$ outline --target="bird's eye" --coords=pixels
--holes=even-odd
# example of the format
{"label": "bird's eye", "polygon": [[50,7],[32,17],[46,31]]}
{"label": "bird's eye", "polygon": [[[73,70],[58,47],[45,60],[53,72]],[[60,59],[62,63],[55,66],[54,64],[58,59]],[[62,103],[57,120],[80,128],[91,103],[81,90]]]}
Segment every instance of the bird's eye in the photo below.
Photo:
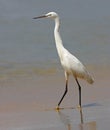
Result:
{"label": "bird's eye", "polygon": [[49,14],[49,17],[53,15],[51,14]]}

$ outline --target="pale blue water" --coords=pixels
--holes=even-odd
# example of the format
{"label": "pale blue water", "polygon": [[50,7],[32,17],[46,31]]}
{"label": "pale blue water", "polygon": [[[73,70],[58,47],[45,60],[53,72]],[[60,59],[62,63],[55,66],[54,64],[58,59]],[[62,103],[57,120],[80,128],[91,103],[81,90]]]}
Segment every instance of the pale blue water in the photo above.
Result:
{"label": "pale blue water", "polygon": [[34,70],[38,74],[38,70],[43,68],[44,70],[48,68],[53,69],[52,71],[58,67],[60,67],[59,60],[55,46],[53,33],[54,25],[54,21],[44,19],[40,20],[32,20],[33,17],[41,15],[50,11],[54,11],[58,12],[61,18],[61,30],[60,30],[63,42],[65,47],[72,53],[76,56],[84,63],[88,66],[106,66],[110,65],[110,0],[67,0],[56,1],[44,0],[46,1],[40,0],[21,0],[23,1],[17,0],[0,0],[0,74],[3,75],[9,73],[13,73],[16,69],[16,72],[23,74],[27,72],[33,73]]}

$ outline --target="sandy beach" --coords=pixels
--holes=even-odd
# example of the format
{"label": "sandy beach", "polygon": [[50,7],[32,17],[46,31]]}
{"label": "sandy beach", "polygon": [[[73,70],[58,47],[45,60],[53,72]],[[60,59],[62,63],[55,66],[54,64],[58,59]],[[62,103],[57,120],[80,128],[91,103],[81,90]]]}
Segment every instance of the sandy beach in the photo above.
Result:
{"label": "sandy beach", "polygon": [[[106,75],[102,75],[105,70],[101,72],[100,73],[97,69],[94,73],[95,82],[93,86],[87,84],[86,82],[80,81],[83,87],[82,88],[82,101],[83,107],[82,112],[84,124],[81,124],[81,117],[79,109],[77,108],[78,102],[78,92],[77,87],[72,77],[70,78],[69,87],[69,91],[62,104],[61,103],[61,107],[65,109],[63,109],[59,112],[55,111],[55,108],[64,90],[64,77],[63,73],[45,74],[47,75],[40,76],[36,76],[38,75],[31,77],[19,78],[1,79],[0,82],[0,130],[56,130],[74,130],[72,129],[79,130],[106,130],[110,128],[109,121],[110,123],[110,97],[109,92],[110,92],[108,71],[107,73],[106,71]],[[73,108],[75,109],[71,109],[71,107]]]}

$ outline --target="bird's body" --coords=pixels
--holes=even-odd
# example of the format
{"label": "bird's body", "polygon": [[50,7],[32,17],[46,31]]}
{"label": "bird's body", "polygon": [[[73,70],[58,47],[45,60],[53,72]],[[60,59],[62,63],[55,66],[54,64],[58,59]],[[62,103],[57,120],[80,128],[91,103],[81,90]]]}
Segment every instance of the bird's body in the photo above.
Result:
{"label": "bird's body", "polygon": [[58,53],[58,54],[60,58],[61,64],[63,67],[68,76],[71,74],[75,77],[86,79],[89,83],[92,83],[93,81],[92,77],[90,76],[85,67],[78,59],[74,56],[65,48],[64,48],[59,32],[60,22],[58,14],[57,17],[55,19],[55,24],[54,33],[56,46]]}
{"label": "bird's body", "polygon": [[77,78],[81,78],[86,80],[88,83],[92,84],[94,82],[93,79],[83,64],[73,55],[63,46],[62,40],[60,36],[59,30],[60,24],[60,22],[58,14],[54,12],[49,12],[51,13],[48,13],[45,15],[39,17],[35,17],[34,19],[47,17],[47,18],[51,18],[55,20],[55,24],[54,33],[55,41],[57,50],[60,60],[61,64],[64,69],[65,73],[66,84],[66,88],[64,93],[61,99],[58,104],[58,109],[62,101],[68,90],[68,81],[69,75],[73,75],[78,85],[79,89],[79,104],[81,107],[81,87],[79,83]]}

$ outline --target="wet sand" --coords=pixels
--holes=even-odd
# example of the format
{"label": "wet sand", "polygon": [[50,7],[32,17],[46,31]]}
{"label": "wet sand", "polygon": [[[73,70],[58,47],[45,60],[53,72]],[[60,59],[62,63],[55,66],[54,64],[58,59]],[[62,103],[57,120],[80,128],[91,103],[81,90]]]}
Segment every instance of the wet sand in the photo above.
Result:
{"label": "wet sand", "polygon": [[[22,78],[1,79],[0,82],[0,130],[56,130],[108,130],[110,127],[110,97],[109,76],[109,72],[103,71],[101,73],[97,70],[94,77],[96,81],[93,86],[87,84],[87,83],[80,81],[83,87],[82,88],[82,102],[83,106],[82,113],[83,117],[82,117],[84,122],[81,125],[81,115],[79,109],[77,108],[78,102],[78,92],[77,87],[73,78],[72,77],[70,78],[69,87],[69,91],[62,104],[60,105],[65,109],[63,109],[59,112],[54,110],[60,98],[61,97],[65,87],[64,86],[65,82],[64,81],[64,77],[63,73],[58,73],[47,75],[41,76],[37,76]],[[73,108],[75,109],[71,109],[71,107]]]}

